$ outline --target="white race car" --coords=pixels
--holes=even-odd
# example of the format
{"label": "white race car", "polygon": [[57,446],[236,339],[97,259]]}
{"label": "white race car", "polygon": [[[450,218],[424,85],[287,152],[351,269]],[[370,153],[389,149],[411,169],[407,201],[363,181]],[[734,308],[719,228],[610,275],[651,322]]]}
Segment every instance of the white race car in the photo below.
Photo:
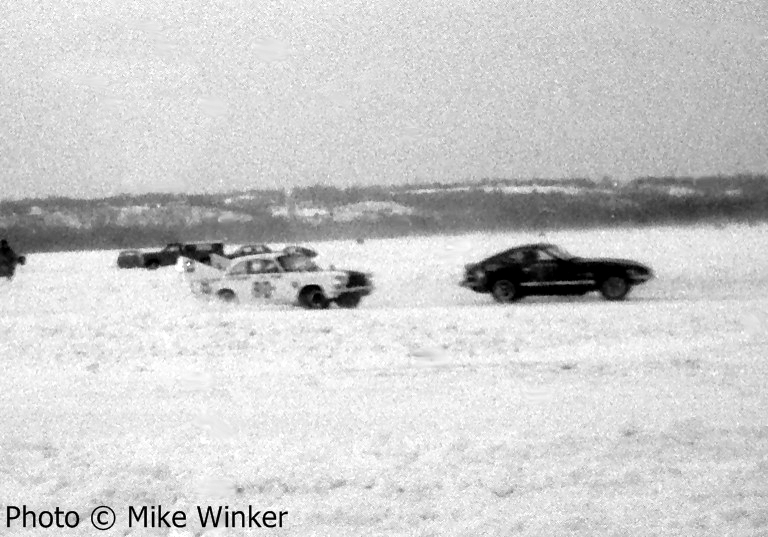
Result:
{"label": "white race car", "polygon": [[256,303],[297,304],[309,309],[325,309],[334,301],[339,307],[354,308],[358,306],[363,296],[369,295],[373,291],[372,274],[347,270],[323,269],[310,258],[303,255],[280,252],[270,252],[229,259],[213,254],[210,266],[187,258],[179,258],[177,268],[194,292],[214,296],[226,302],[247,301]]}

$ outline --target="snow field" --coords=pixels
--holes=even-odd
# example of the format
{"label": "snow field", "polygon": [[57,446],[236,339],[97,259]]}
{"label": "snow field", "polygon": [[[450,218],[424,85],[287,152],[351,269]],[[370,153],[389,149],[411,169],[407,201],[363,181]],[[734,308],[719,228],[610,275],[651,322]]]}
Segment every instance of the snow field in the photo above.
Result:
{"label": "snow field", "polygon": [[[768,227],[730,226],[519,234],[477,235],[316,244],[322,262],[373,271],[377,288],[359,310],[312,312],[291,308],[233,307],[192,297],[171,267],[154,272],[116,270],[116,251],[32,255],[11,284],[1,284],[0,336],[4,373],[0,378],[0,526],[5,530],[5,505],[77,509],[85,521],[91,508],[106,503],[117,510],[120,535],[252,535],[256,531],[295,536],[432,535],[768,535],[768,398],[766,384]],[[613,304],[594,297],[528,299],[508,307],[456,286],[464,264],[515,244],[552,241],[577,254],[632,258],[652,265],[659,278],[634,290],[628,302]],[[217,504],[290,511],[282,530],[134,530],[127,531],[126,506],[157,505],[184,509]],[[50,536],[52,530],[22,529],[9,534]],[[84,524],[66,535],[103,535]]]}

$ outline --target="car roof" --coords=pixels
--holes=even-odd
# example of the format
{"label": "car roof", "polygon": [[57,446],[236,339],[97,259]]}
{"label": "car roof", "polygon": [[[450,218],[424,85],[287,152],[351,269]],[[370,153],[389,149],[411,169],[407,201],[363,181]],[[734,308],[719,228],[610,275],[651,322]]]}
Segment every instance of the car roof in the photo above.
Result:
{"label": "car roof", "polygon": [[215,241],[174,241],[166,243],[166,245],[205,245],[224,244],[224,241],[219,241],[213,240]]}
{"label": "car roof", "polygon": [[556,245],[549,243],[530,243],[528,244],[522,245],[515,248],[516,249],[520,250],[527,249],[545,249],[550,247],[554,247]]}
{"label": "car roof", "polygon": [[[266,244],[262,243],[254,243],[252,244],[245,244],[235,247],[237,248],[233,251],[239,251],[249,249],[264,249],[271,250],[270,246]],[[263,252],[266,253],[268,252]]]}
{"label": "car roof", "polygon": [[538,250],[557,246],[551,243],[541,243],[529,243],[513,247],[493,254],[482,260],[484,261],[482,262],[494,259],[507,254],[527,250]]}
{"label": "car roof", "polygon": [[232,261],[232,266],[248,261],[252,260],[261,259],[274,260],[282,256],[289,255],[282,252],[266,252],[264,253],[252,254],[245,256],[239,257]]}
{"label": "car roof", "polygon": [[523,250],[538,249],[544,249],[556,246],[551,243],[527,243],[529,244],[520,245],[504,250],[490,257],[506,253],[519,251]]}

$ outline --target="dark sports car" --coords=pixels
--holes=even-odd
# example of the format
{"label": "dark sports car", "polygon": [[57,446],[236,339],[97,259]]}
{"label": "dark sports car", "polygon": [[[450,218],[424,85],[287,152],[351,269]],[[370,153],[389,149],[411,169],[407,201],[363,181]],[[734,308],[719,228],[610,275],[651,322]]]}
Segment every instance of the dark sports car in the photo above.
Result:
{"label": "dark sports car", "polygon": [[631,260],[598,258],[584,258],[572,255],[556,245],[541,243],[520,246],[496,254],[478,263],[466,265],[464,278],[460,285],[480,293],[490,293],[497,302],[510,303],[529,295],[582,295],[592,291],[599,291],[606,300],[624,300],[632,287],[646,282],[654,277],[653,271],[645,265]]}

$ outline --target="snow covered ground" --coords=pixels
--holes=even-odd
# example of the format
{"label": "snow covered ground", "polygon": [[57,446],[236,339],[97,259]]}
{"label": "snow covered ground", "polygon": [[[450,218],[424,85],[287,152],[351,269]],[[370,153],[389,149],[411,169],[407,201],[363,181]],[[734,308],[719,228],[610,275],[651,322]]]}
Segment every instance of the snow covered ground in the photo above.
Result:
{"label": "snow covered ground", "polygon": [[[116,251],[32,255],[11,284],[0,283],[0,534],[7,534],[4,506],[25,504],[31,509],[75,509],[82,515],[78,530],[10,529],[17,535],[167,535],[169,530],[128,529],[127,506],[155,505],[192,511],[197,504],[289,511],[282,529],[200,530],[196,522],[169,535],[411,536],[604,535],[768,535],[768,226],[735,226],[557,232],[543,237],[533,234],[480,235],[316,244],[323,262],[375,272],[377,289],[356,311],[230,306],[194,298],[171,267],[153,272],[115,268]],[[554,241],[574,253],[632,258],[652,265],[659,279],[636,289],[625,303],[607,303],[597,297],[528,299],[508,307],[456,286],[464,264],[511,245],[540,240]],[[92,507],[110,504],[119,516],[112,532],[97,532],[86,523]]]}

